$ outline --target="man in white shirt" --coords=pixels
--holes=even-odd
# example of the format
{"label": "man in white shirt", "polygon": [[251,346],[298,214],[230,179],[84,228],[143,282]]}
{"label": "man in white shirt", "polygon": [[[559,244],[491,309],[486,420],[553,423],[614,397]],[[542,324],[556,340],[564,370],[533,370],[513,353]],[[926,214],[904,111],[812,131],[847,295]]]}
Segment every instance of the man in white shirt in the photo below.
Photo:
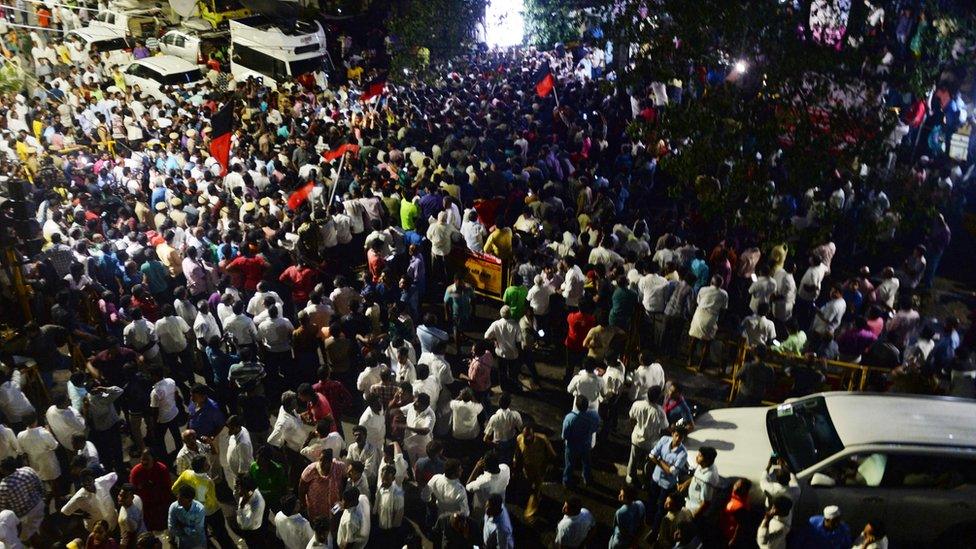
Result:
{"label": "man in white shirt", "polygon": [[395,482],[396,472],[395,466],[387,465],[381,471],[379,485],[376,490],[374,501],[374,507],[377,518],[377,530],[374,536],[377,546],[383,547],[386,543],[400,541],[398,535],[402,525],[404,510],[404,493],[402,488]]}
{"label": "man in white shirt", "polygon": [[472,251],[482,253],[485,239],[487,235],[487,231],[478,219],[477,211],[473,209],[469,209],[465,211],[464,218],[460,231],[468,248]]}
{"label": "man in white shirt", "polygon": [[238,346],[247,346],[255,348],[258,340],[258,335],[257,328],[254,322],[251,318],[244,314],[244,304],[240,301],[236,301],[232,307],[233,315],[227,318],[224,324],[224,328],[225,332],[233,336],[235,341]]}
{"label": "man in white shirt", "polygon": [[584,287],[586,279],[575,258],[571,256],[566,256],[560,262],[560,269],[565,271],[564,280],[562,286],[562,294],[565,299],[567,308],[572,309],[578,307],[584,292]]}
{"label": "man in white shirt", "polygon": [[436,419],[436,415],[430,406],[430,396],[425,393],[416,393],[414,402],[399,409],[406,416],[405,433],[403,445],[411,463],[416,463],[417,459],[426,456],[426,446],[433,438],[433,430]]}
{"label": "man in white shirt", "polygon": [[605,380],[600,376],[596,375],[594,371],[597,365],[596,360],[591,357],[585,357],[581,370],[572,378],[567,388],[568,393],[573,397],[580,396],[586,397],[589,403],[589,409],[596,411],[605,389]]}
{"label": "man in white shirt", "polygon": [[274,524],[277,537],[283,542],[285,549],[305,549],[314,535],[312,528],[308,520],[301,515],[297,497],[293,494],[288,494],[281,500],[281,510],[274,517]]}
{"label": "man in white shirt", "polygon": [[155,324],[155,332],[158,339],[163,361],[177,380],[183,383],[193,375],[194,360],[192,349],[188,344],[192,339],[192,329],[181,316],[176,315],[174,306],[170,304],[165,304],[162,309],[163,316]]}
{"label": "man in white shirt", "polygon": [[150,437],[152,449],[155,456],[168,456],[165,443],[165,434],[169,430],[175,445],[180,438],[180,433],[177,418],[179,414],[179,408],[177,402],[177,387],[174,380],[164,376],[163,367],[155,367],[150,369],[150,375],[153,385],[150,394],[150,409],[147,419],[148,428],[147,432]]}
{"label": "man in white shirt", "polygon": [[[501,495],[503,499],[511,477],[511,471],[508,465],[500,462],[498,456],[495,452],[489,451],[476,465],[471,477],[465,489],[473,494],[473,507],[477,510],[483,509],[490,496],[496,494]],[[475,476],[480,468],[481,473]]]}
{"label": "man in white shirt", "polygon": [[90,470],[85,470],[80,474],[79,483],[81,487],[68,501],[61,509],[61,513],[69,516],[79,511],[84,514],[85,527],[90,530],[98,520],[105,520],[112,527],[117,524],[117,511],[110,491],[117,481],[117,474],[112,472],[100,477],[96,478]]}
{"label": "man in white shirt", "polygon": [[290,363],[292,359],[292,349],[291,345],[294,328],[289,320],[280,316],[280,312],[277,306],[273,306],[268,309],[269,318],[261,323],[258,327],[258,336],[266,351],[266,359],[265,364],[269,380],[276,380],[281,372],[291,373],[295,371],[295,365]]}
{"label": "man in white shirt", "polygon": [[262,281],[257,284],[255,293],[248,302],[246,312],[253,317],[256,317],[267,309],[265,302],[265,298],[272,297],[278,305],[279,310],[283,310],[283,302],[279,295],[274,291],[268,289],[266,282]]}
{"label": "man in white shirt", "polygon": [[377,448],[381,448],[384,443],[386,431],[386,418],[381,400],[377,394],[370,394],[366,399],[367,407],[359,418],[358,425],[364,427],[366,430],[367,441]]}
{"label": "man in white shirt", "polygon": [[493,341],[495,345],[495,354],[499,360],[499,369],[501,380],[514,386],[518,384],[517,374],[519,369],[518,361],[519,355],[519,349],[522,342],[522,333],[517,321],[513,319],[508,305],[500,307],[500,314],[501,318],[491,323],[484,334],[484,339]]}
{"label": "man in white shirt", "polygon": [[545,284],[545,278],[541,274],[534,276],[533,285],[528,291],[527,296],[527,302],[532,309],[538,326],[545,326],[545,316],[548,314],[550,299],[554,291],[549,285]]}
{"label": "man in white shirt", "polygon": [[785,322],[791,318],[793,314],[793,310],[797,296],[797,288],[793,273],[795,270],[795,265],[791,262],[774,272],[773,278],[776,284],[776,290],[772,297],[772,310],[774,318],[778,321]]}
{"label": "man in white shirt", "polygon": [[779,496],[773,500],[772,504],[764,516],[757,532],[756,542],[760,549],[787,549],[787,537],[789,533],[792,520],[791,514],[793,503],[787,496]]}
{"label": "man in white shirt", "polygon": [[458,480],[461,470],[461,462],[455,459],[448,459],[444,466],[444,473],[434,475],[429,481],[427,485],[430,491],[431,497],[436,503],[438,517],[448,516],[459,513],[469,517],[470,513],[467,493],[463,484]]}
{"label": "man in white shirt", "polygon": [[718,491],[721,487],[722,480],[715,465],[717,451],[712,446],[702,446],[695,457],[697,466],[693,472],[692,477],[679,486],[679,492],[687,491],[686,505],[696,519],[702,517],[712,503]]}
{"label": "man in white shirt", "polygon": [[343,512],[340,520],[337,535],[337,546],[343,549],[363,549],[368,542],[371,527],[370,506],[368,499],[356,488],[347,488],[342,497]]}
{"label": "man in white shirt", "polygon": [[146,362],[158,362],[160,354],[157,337],[156,336],[154,324],[143,317],[142,311],[138,308],[134,308],[129,312],[132,320],[123,330],[123,337],[125,346],[141,354]]}
{"label": "man in white shirt", "polygon": [[632,401],[640,400],[645,398],[648,391],[651,387],[657,387],[663,390],[666,380],[665,372],[660,363],[654,361],[650,352],[646,351],[642,351],[640,357],[640,365],[635,369],[627,374],[627,379],[630,389],[629,396]]}
{"label": "man in white shirt", "polygon": [[761,345],[771,345],[776,336],[776,329],[774,324],[767,316],[770,307],[765,303],[760,303],[755,313],[743,319],[740,326],[741,334],[746,344],[750,347],[755,347]]}
{"label": "man in white shirt", "polygon": [[666,414],[660,404],[662,388],[658,386],[652,386],[646,393],[643,399],[635,401],[632,405],[629,414],[632,427],[630,457],[628,462],[627,477],[627,482],[631,483],[637,480],[637,474],[643,470],[650,452],[655,442],[660,438],[662,430],[668,427],[668,422]]}
{"label": "man in white shirt", "polygon": [[253,460],[253,448],[248,430],[242,424],[240,417],[235,414],[227,418],[225,425],[228,431],[228,435],[226,451],[226,464],[224,469],[228,486],[236,487],[236,480],[240,476],[249,474],[251,464]]}
{"label": "man in white shirt", "polygon": [[493,444],[502,462],[510,463],[514,453],[516,438],[523,426],[522,418],[519,412],[510,409],[511,403],[511,395],[504,393],[499,398],[498,409],[488,420],[485,426],[485,435],[484,440]]}
{"label": "man in white shirt", "polygon": [[815,313],[814,305],[820,294],[822,284],[829,270],[819,257],[811,255],[809,259],[809,266],[802,276],[797,289],[797,299],[803,315],[799,320],[802,326],[806,326]]}
{"label": "man in white shirt", "polygon": [[53,399],[53,403],[48,409],[45,415],[48,428],[63,447],[71,450],[73,437],[79,434],[85,436],[85,421],[80,412],[70,406],[70,401],[67,395],[63,393],[57,393]]}
{"label": "man in white shirt", "polygon": [[811,331],[818,336],[832,335],[840,325],[846,310],[846,304],[839,286],[831,287],[830,300],[821,307],[816,313],[811,326]]}
{"label": "man in white shirt", "polygon": [[347,458],[350,460],[361,461],[364,465],[365,473],[371,487],[376,487],[380,456],[380,449],[369,442],[367,428],[361,425],[355,425],[352,430],[354,441],[347,447]]}

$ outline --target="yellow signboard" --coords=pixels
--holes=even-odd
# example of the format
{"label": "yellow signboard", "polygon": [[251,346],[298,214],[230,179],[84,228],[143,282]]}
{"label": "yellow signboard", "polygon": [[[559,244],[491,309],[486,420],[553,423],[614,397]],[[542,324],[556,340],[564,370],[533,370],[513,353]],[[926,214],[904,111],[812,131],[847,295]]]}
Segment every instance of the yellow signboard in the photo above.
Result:
{"label": "yellow signboard", "polygon": [[477,294],[496,299],[501,301],[505,288],[506,281],[505,272],[502,260],[492,255],[468,251],[464,263],[469,276],[469,280],[474,287]]}

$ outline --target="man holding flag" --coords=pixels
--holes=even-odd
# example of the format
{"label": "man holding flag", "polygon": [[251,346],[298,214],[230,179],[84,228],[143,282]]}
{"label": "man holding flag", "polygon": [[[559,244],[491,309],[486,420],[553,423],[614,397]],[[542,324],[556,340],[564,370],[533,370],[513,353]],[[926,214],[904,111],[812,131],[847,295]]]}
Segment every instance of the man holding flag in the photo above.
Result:
{"label": "man holding flag", "polygon": [[226,176],[228,172],[231,141],[234,118],[233,101],[228,101],[215,113],[211,119],[211,124],[212,130],[209,148],[210,155],[221,165],[221,177]]}

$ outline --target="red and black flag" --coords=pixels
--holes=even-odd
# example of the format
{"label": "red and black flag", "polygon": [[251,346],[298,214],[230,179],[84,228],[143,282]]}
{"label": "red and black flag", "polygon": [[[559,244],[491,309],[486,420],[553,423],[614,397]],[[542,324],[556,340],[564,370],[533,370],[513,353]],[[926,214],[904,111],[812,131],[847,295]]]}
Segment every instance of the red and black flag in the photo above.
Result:
{"label": "red and black flag", "polygon": [[555,85],[555,79],[548,64],[547,64],[537,71],[535,79],[535,88],[536,94],[540,97],[545,97],[551,93]]}
{"label": "red and black flag", "polygon": [[331,162],[339,158],[347,152],[355,154],[360,150],[359,145],[351,143],[345,143],[335,149],[323,152],[322,156],[325,161]]}
{"label": "red and black flag", "polygon": [[315,182],[309,182],[295,191],[289,196],[287,203],[290,210],[297,210],[300,206],[309,196],[315,185]]}
{"label": "red and black flag", "polygon": [[212,131],[209,152],[222,167],[221,176],[227,175],[228,170],[228,166],[234,115],[232,102],[228,102],[219,110],[214,114],[211,120]]}
{"label": "red and black flag", "polygon": [[360,99],[364,102],[368,101],[374,97],[382,95],[387,83],[387,75],[383,73],[378,75],[366,83]]}

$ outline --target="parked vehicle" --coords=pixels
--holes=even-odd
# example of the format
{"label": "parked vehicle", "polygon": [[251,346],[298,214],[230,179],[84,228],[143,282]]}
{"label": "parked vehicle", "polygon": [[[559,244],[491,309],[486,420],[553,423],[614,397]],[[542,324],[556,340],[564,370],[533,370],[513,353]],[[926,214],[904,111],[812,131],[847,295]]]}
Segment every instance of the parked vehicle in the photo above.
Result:
{"label": "parked vehicle", "polygon": [[205,64],[209,53],[227,48],[229,37],[229,33],[225,31],[199,32],[181,28],[167,30],[160,38],[159,45],[161,53],[178,57],[199,65]]}
{"label": "parked vehicle", "polygon": [[127,86],[139,86],[142,92],[165,102],[171,101],[168,91],[173,88],[183,88],[201,81],[205,78],[197,65],[179,57],[164,55],[158,55],[135,61],[125,69],[124,76]]}
{"label": "parked vehicle", "polygon": [[109,65],[125,66],[133,61],[132,50],[135,44],[123,34],[115,30],[103,27],[88,27],[70,31],[66,36],[66,40],[77,39],[81,40],[85,51],[91,51],[92,47],[101,54],[107,55]]}
{"label": "parked vehicle", "polygon": [[297,79],[302,76],[325,69],[327,59],[325,31],[318,22],[298,21],[293,29],[284,29],[266,17],[256,16],[230,22],[231,46],[231,72],[237,82],[252,77],[260,78],[269,86],[276,87],[276,83]]}
{"label": "parked vehicle", "polygon": [[98,27],[110,29],[131,38],[144,38],[157,35],[168,23],[161,9],[155,8],[151,9],[117,10],[108,10],[100,12],[90,21],[88,28],[94,28]]}
{"label": "parked vehicle", "polygon": [[[976,537],[976,413],[976,401],[944,397],[837,392],[816,394],[771,407],[716,409],[696,419],[696,429],[688,437],[689,460],[694,460],[695,449],[708,444],[719,450],[718,468],[724,478],[745,477],[754,481],[754,499],[761,499],[758,483],[772,455],[782,458],[796,475],[801,494],[794,508],[794,524],[820,513],[826,505],[839,505],[846,520],[856,532],[870,519],[884,521],[893,547],[937,546],[942,547],[968,546]],[[924,517],[924,528],[919,527],[918,517]]]}

